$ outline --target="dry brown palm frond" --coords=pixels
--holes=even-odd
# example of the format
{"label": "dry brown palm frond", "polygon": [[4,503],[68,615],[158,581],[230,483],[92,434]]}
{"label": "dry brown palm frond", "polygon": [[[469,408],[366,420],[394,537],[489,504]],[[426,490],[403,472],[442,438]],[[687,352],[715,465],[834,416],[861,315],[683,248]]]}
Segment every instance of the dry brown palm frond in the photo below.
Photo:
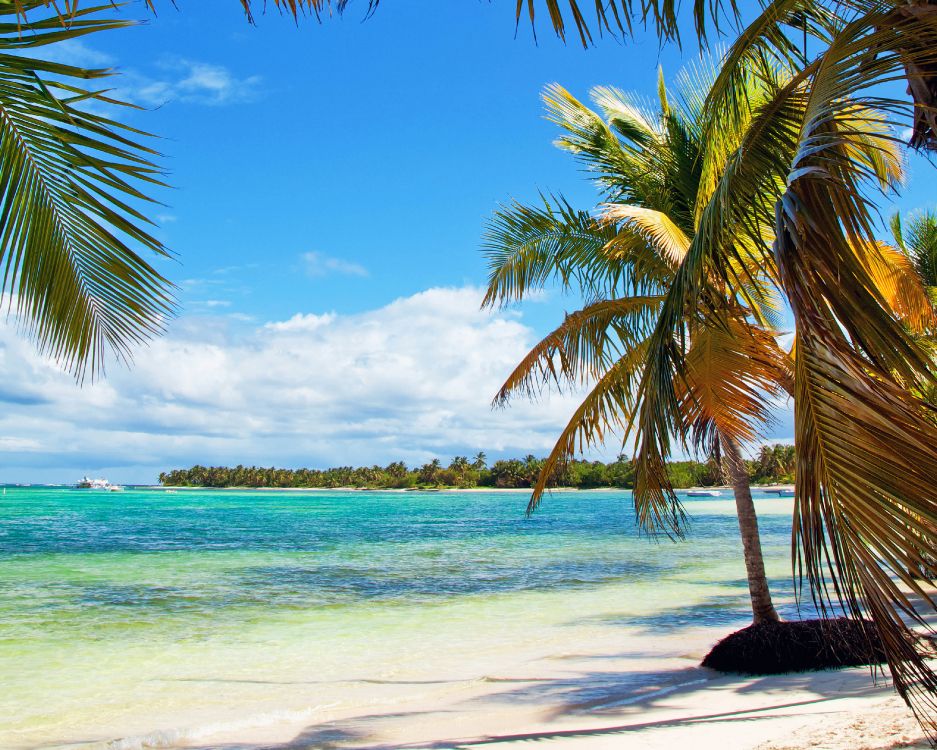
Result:
{"label": "dry brown palm frond", "polygon": [[[861,90],[893,75],[902,62],[900,55],[884,53],[870,61],[862,56],[871,36],[888,37],[878,29],[885,17],[848,24],[819,59],[805,95],[801,147],[792,163],[786,191],[778,205],[775,251],[782,280],[797,326],[795,418],[798,487],[795,520],[798,565],[806,574],[814,596],[823,608],[837,602],[853,615],[870,615],[882,637],[895,687],[937,737],[937,678],[916,646],[916,638],[903,619],[924,620],[897,582],[923,594],[908,572],[937,554],[937,494],[932,483],[937,471],[937,427],[922,414],[930,408],[908,389],[934,382],[933,366],[892,311],[877,254],[884,256],[876,242],[867,191],[876,176],[853,156],[861,132],[854,123],[840,128],[836,115]],[[871,127],[862,135],[868,139],[886,137]],[[919,599],[932,609],[929,597]]]}
{"label": "dry brown palm frond", "polygon": [[717,434],[737,444],[753,441],[762,435],[771,418],[771,405],[766,396],[781,396],[782,384],[789,370],[787,358],[777,345],[773,334],[737,318],[729,318],[724,325],[705,324],[695,330],[685,360],[685,378],[680,382],[678,392],[684,417],[693,430],[694,442],[699,446],[711,445]]}
{"label": "dry brown palm frond", "polygon": [[937,679],[918,649],[916,636],[905,627],[905,618],[923,624],[922,614],[896,581],[919,594],[918,602],[930,602],[928,594],[908,571],[926,569],[937,552],[937,504],[932,480],[937,470],[937,427],[920,418],[923,404],[902,387],[869,373],[866,364],[841,340],[830,340],[828,332],[798,331],[797,382],[795,406],[797,501],[794,509],[797,568],[807,575],[815,601],[828,611],[841,603],[852,616],[871,616],[882,636],[895,686],[933,730]]}
{"label": "dry brown palm frond", "polygon": [[857,253],[865,263],[870,276],[885,301],[897,318],[914,333],[923,334],[933,331],[937,325],[937,316],[926,290],[914,265],[907,255],[885,243],[878,242],[867,245],[865,251],[857,249]]}
{"label": "dry brown palm frond", "polygon": [[559,467],[578,452],[581,452],[590,446],[601,444],[611,432],[624,430],[633,409],[634,381],[643,363],[646,350],[645,342],[639,342],[633,349],[616,361],[598,381],[576,409],[544,463],[528,504],[527,513],[533,513],[539,505],[550,479]]}

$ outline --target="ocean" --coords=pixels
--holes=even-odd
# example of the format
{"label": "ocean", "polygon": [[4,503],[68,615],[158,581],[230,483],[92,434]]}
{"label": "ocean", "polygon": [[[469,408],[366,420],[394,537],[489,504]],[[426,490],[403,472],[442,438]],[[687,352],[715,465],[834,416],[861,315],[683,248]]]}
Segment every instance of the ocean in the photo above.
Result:
{"label": "ocean", "polygon": [[[335,722],[355,717],[400,715],[417,707],[466,705],[499,683],[548,663],[557,669],[578,654],[598,659],[607,651],[642,668],[615,679],[646,681],[654,643],[665,643],[680,670],[699,656],[679,651],[681,633],[703,629],[717,638],[749,617],[742,555],[731,492],[720,498],[685,498],[690,521],[685,542],[643,538],[634,525],[630,494],[624,491],[560,492],[549,495],[533,518],[525,518],[526,494],[505,492],[226,491],[141,489],[115,493],[66,488],[10,487],[0,498],[0,748],[224,746],[243,737],[298,737],[300,728],[334,727],[327,740],[310,740],[310,748],[344,742]],[[768,571],[781,614],[794,615],[790,563],[791,501],[755,492]],[[536,701],[544,695],[531,688],[516,699]]]}

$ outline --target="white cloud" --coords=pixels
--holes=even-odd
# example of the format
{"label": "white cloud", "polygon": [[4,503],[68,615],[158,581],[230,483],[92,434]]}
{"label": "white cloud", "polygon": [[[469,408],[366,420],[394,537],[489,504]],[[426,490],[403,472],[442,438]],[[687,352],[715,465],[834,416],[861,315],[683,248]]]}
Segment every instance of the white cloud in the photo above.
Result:
{"label": "white cloud", "polygon": [[176,321],[169,334],[137,353],[133,370],[112,367],[105,381],[79,389],[71,378],[43,359],[7,325],[0,326],[0,367],[5,374],[0,394],[0,435],[16,436],[0,446],[5,453],[0,481],[68,481],[89,472],[104,472],[114,481],[153,481],[160,469],[201,463],[327,466],[405,460],[412,463],[476,451],[544,454],[575,404],[571,397],[552,397],[537,405],[522,401],[508,409],[491,411],[490,402],[500,383],[537,337],[517,316],[479,311],[480,288],[437,288],[395,301],[379,309],[355,315],[305,314],[259,326],[227,324],[229,316]]}
{"label": "white cloud", "polygon": [[285,332],[291,331],[296,332],[307,332],[312,331],[329,324],[333,322],[336,317],[334,313],[329,313],[321,315],[298,313],[286,321],[272,322],[265,325],[266,329],[274,331]]}
{"label": "white cloud", "polygon": [[262,79],[257,75],[240,78],[225,66],[178,57],[167,57],[158,64],[159,75],[154,77],[132,70],[127,71],[118,79],[119,94],[131,102],[146,106],[161,106],[172,101],[217,106],[253,101],[259,96]]}
{"label": "white cloud", "polygon": [[358,276],[363,277],[368,275],[367,269],[362,265],[342,259],[333,257],[317,252],[307,252],[302,255],[302,259],[306,273],[312,277],[321,277],[334,274]]}
{"label": "white cloud", "polygon": [[[516,312],[479,311],[481,288],[432,288],[356,315],[300,313],[285,320],[258,325],[241,313],[176,320],[168,334],[137,353],[133,370],[111,367],[107,380],[79,389],[72,378],[42,358],[6,324],[0,323],[0,436],[0,481],[73,481],[85,473],[102,473],[113,481],[154,481],[160,470],[195,464],[314,466],[385,463],[401,458],[411,464],[484,450],[491,456],[546,454],[575,406],[576,395],[554,395],[534,404],[521,399],[506,409],[491,410],[490,401],[506,376],[539,337]],[[782,439],[793,434],[790,403],[778,403],[779,423],[771,433]],[[620,443],[610,437],[604,455],[616,456]]]}
{"label": "white cloud", "polygon": [[41,448],[40,443],[36,440],[16,437],[0,436],[0,453],[7,452],[28,452],[37,451]]}

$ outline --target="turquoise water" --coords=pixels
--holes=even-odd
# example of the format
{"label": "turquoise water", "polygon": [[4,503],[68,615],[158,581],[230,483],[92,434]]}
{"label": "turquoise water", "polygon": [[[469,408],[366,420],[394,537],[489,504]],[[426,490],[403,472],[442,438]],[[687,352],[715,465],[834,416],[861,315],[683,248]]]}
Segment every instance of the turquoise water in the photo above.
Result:
{"label": "turquoise water", "polygon": [[[272,492],[133,490],[111,493],[58,488],[8,488],[0,507],[0,747],[46,747],[157,737],[164,746],[209,736],[219,727],[237,728],[359,706],[377,699],[357,682],[426,675],[428,667],[467,681],[524,649],[549,651],[572,637],[619,640],[624,632],[676,633],[688,626],[726,627],[747,617],[747,598],[732,499],[687,499],[691,520],[688,542],[650,541],[636,533],[627,492],[554,493],[531,520],[523,516],[526,495],[510,493]],[[790,499],[759,500],[763,542],[777,597],[790,609]]]}

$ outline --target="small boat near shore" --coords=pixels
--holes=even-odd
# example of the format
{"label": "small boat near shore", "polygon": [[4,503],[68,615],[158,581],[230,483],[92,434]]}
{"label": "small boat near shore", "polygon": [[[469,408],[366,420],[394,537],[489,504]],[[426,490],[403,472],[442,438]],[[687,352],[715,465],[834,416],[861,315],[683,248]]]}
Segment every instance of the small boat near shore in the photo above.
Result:
{"label": "small boat near shore", "polygon": [[687,496],[692,497],[721,497],[721,491],[716,490],[695,489],[697,490],[688,490]]}
{"label": "small boat near shore", "polygon": [[123,486],[112,484],[106,479],[102,478],[90,478],[85,476],[75,485],[79,489],[89,489],[116,492],[123,491]]}

